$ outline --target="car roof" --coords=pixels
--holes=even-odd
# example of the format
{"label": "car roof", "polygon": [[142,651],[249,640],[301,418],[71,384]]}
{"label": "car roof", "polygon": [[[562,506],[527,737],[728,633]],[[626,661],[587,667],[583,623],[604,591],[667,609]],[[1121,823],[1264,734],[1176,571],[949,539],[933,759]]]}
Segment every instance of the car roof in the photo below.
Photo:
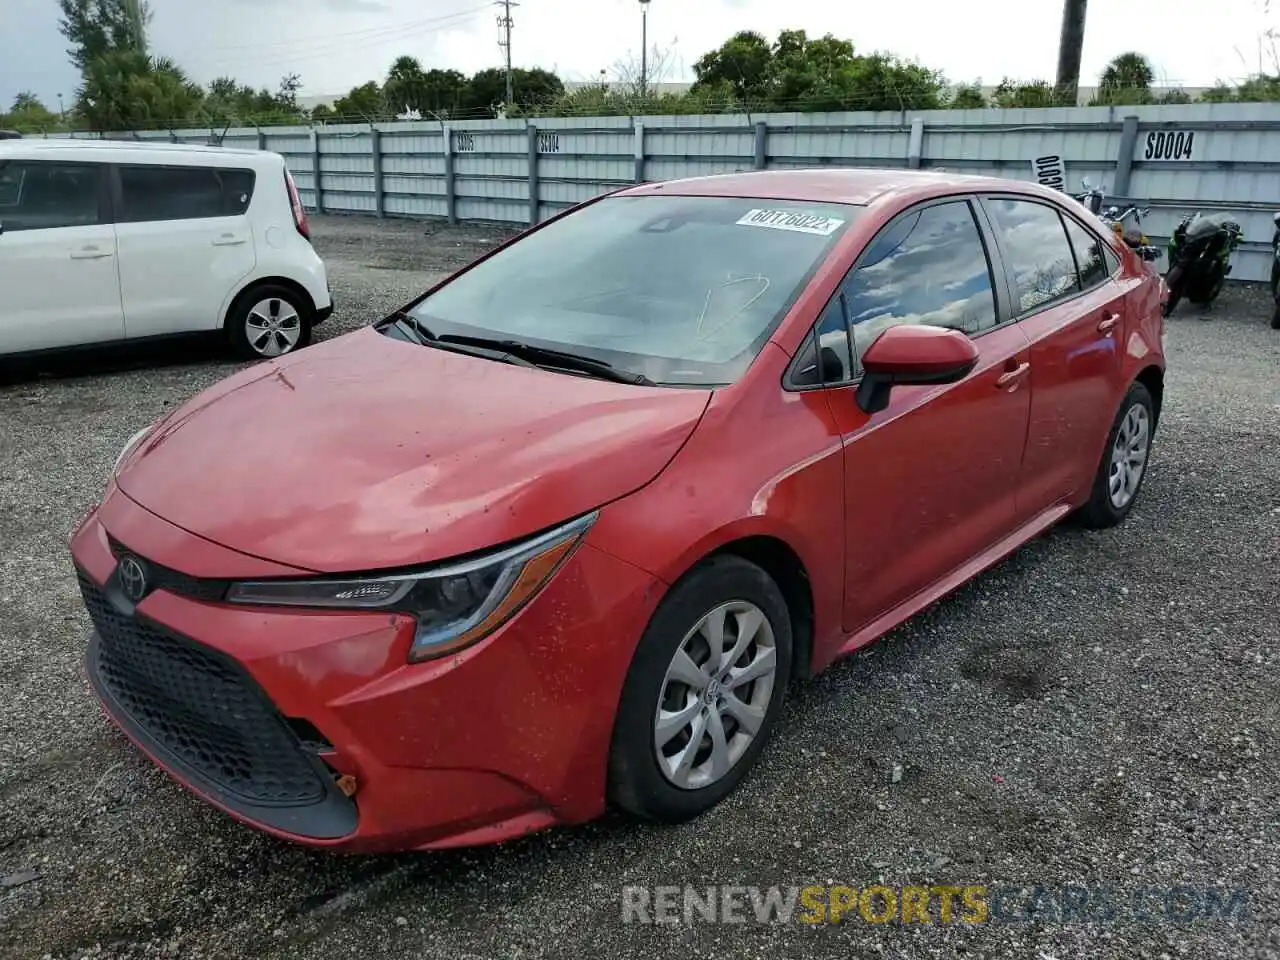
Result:
{"label": "car roof", "polygon": [[1063,195],[1024,181],[939,171],[871,168],[813,168],[807,169],[754,171],[692,178],[639,185],[619,191],[623,195],[662,195],[711,196],[870,205],[890,197],[909,200],[950,193],[993,191],[1056,196],[1059,200]]}
{"label": "car roof", "polygon": [[62,159],[71,156],[102,152],[124,152],[139,160],[151,159],[162,162],[183,156],[212,154],[245,158],[267,156],[268,152],[249,149],[198,144],[168,143],[151,141],[57,138],[24,139],[0,140],[0,155],[32,154],[55,155]]}

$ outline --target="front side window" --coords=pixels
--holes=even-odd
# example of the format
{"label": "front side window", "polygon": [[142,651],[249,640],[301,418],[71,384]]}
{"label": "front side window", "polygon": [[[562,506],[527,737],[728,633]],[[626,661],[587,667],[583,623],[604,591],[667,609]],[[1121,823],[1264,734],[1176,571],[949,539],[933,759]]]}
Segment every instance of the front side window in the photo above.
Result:
{"label": "front side window", "polygon": [[587,356],[667,385],[715,386],[740,378],[837,240],[862,210],[851,205],[697,196],[620,196],[603,199],[546,226],[479,263],[416,304],[410,312],[434,334],[505,339]]}
{"label": "front side window", "polygon": [[792,384],[797,387],[845,383],[853,378],[853,370],[851,344],[842,296],[838,291],[828,304],[811,334],[806,340],[793,369]]}
{"label": "front side window", "polygon": [[99,200],[102,169],[99,165],[16,160],[0,163],[0,225],[5,233],[20,231],[94,225],[100,222]]}
{"label": "front side window", "polygon": [[952,328],[972,335],[995,326],[997,321],[990,266],[983,241],[969,204],[962,200],[937,204],[903,216],[875,238],[844,285],[845,299],[854,335],[856,375],[862,375],[860,359],[872,342],[887,328],[899,324],[927,324]]}
{"label": "front side window", "polygon": [[243,214],[248,206],[253,192],[254,174],[251,170],[221,170],[207,167],[138,165],[120,167],[122,209],[119,218],[123,222],[166,221],[211,218]]}
{"label": "front side window", "polygon": [[1000,244],[1004,258],[1013,274],[1018,315],[1026,314],[1079,291],[1075,261],[1058,211],[1044,204],[1029,201],[1006,199],[993,199],[986,201],[996,228],[1000,233]]}

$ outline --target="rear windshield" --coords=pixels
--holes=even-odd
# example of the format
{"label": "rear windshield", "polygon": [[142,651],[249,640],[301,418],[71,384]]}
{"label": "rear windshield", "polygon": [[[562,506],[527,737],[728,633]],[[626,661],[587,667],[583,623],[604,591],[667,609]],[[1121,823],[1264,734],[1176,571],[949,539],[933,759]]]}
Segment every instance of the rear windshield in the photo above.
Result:
{"label": "rear windshield", "polygon": [[518,240],[422,300],[410,311],[435,333],[506,338],[589,356],[664,384],[708,386],[731,383],[742,375],[834,244],[863,209],[848,205],[717,197],[647,196],[606,198]]}

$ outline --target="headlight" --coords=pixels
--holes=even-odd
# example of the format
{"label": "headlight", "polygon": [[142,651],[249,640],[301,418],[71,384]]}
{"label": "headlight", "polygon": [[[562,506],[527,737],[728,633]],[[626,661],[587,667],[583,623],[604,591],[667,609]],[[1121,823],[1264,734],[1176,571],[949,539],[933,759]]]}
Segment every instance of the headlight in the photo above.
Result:
{"label": "headlight", "polygon": [[242,582],[231,585],[226,600],[241,604],[359,610],[383,610],[413,615],[417,624],[409,659],[417,661],[438,657],[474,644],[501,626],[538,593],[574,550],[598,515],[594,512],[527,541],[475,559],[414,572],[381,576]]}
{"label": "headlight", "polygon": [[138,431],[130,437],[119,453],[113,465],[111,473],[113,477],[118,471],[122,463],[127,457],[146,436],[151,430],[153,426],[148,426]]}

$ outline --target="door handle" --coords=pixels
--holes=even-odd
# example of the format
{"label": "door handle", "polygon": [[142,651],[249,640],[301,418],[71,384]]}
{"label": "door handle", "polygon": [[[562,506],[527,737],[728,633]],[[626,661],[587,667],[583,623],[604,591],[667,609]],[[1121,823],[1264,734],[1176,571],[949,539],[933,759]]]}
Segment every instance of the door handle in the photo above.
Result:
{"label": "door handle", "polygon": [[1120,319],[1119,313],[1108,313],[1097,323],[1097,329],[1099,332],[1108,333],[1116,326]]}
{"label": "door handle", "polygon": [[239,238],[232,236],[225,236],[212,241],[212,245],[217,246],[232,246],[243,245],[247,241],[243,238]]}
{"label": "door handle", "polygon": [[97,247],[86,247],[81,250],[73,252],[70,254],[71,259],[81,259],[85,260],[92,259],[100,259],[113,256],[112,251],[105,251]]}
{"label": "door handle", "polygon": [[1025,376],[1029,372],[1030,368],[1029,362],[1023,362],[1014,369],[1006,372],[999,377],[996,381],[996,387],[1002,389],[1015,384]]}

